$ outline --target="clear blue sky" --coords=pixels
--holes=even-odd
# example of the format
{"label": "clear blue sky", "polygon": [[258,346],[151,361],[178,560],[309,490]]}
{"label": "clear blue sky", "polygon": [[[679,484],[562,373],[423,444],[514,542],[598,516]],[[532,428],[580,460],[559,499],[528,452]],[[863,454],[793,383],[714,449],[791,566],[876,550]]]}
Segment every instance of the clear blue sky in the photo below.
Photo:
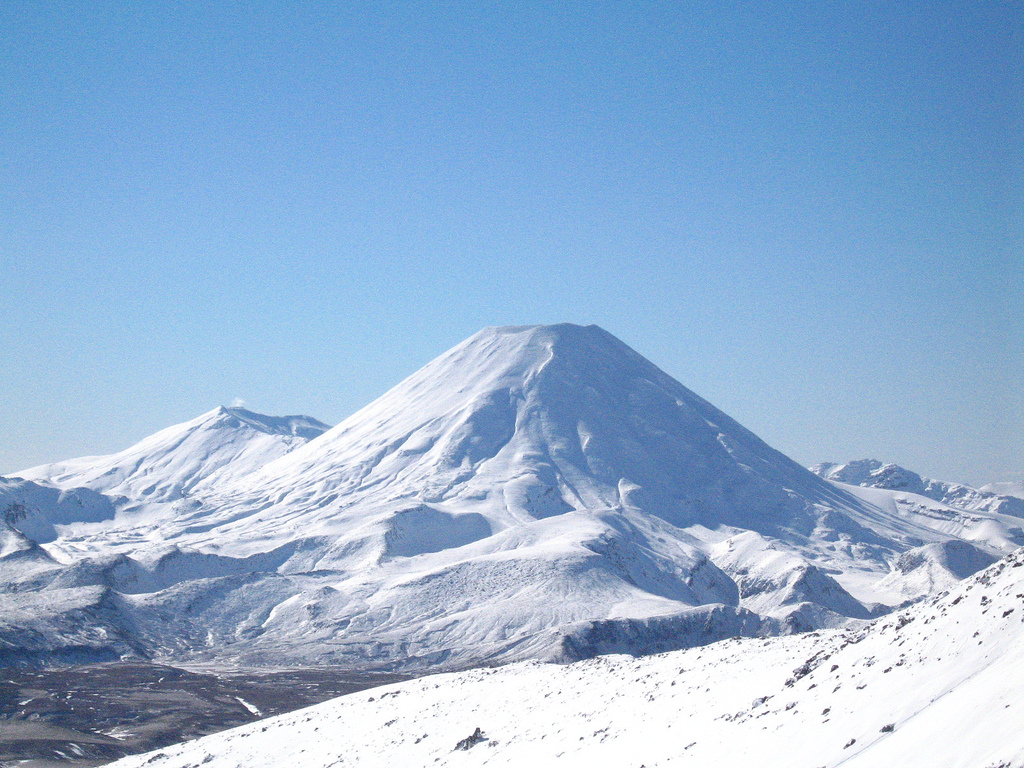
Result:
{"label": "clear blue sky", "polygon": [[156,430],[240,398],[254,410],[339,421],[448,347],[487,324],[598,323],[799,462],[879,457],[936,477],[980,483],[1024,472],[1024,273],[1022,7],[1014,2],[583,2],[23,2],[8,0],[0,15],[0,472],[78,455],[115,451]]}

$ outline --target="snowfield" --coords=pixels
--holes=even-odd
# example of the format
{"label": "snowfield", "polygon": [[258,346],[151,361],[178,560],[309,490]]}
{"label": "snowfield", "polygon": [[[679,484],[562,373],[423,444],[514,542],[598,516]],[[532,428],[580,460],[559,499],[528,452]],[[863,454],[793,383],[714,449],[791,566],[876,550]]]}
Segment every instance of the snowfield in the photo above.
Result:
{"label": "snowfield", "polygon": [[112,764],[120,768],[156,765],[162,768],[255,768],[353,766],[512,766],[556,764],[570,766],[777,766],[781,768],[919,766],[953,768],[1018,768],[1024,764],[1024,704],[1019,691],[1024,679],[1024,550],[1019,550],[946,593],[866,626],[773,638],[742,638],[646,658],[608,656],[561,666],[533,662],[428,677],[346,696],[323,704]]}

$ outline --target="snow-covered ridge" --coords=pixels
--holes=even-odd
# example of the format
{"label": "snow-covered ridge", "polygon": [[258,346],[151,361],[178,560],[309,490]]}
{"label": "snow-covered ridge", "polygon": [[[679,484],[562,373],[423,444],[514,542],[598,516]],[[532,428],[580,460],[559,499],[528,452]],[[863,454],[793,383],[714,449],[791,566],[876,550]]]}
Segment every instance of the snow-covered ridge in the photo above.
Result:
{"label": "snow-covered ridge", "polygon": [[1024,500],[1024,481],[1016,480],[1008,480],[989,483],[980,487],[979,490],[986,493],[991,493],[1003,496],[1009,496]]}
{"label": "snow-covered ridge", "polygon": [[[819,476],[832,481],[861,486],[914,493],[954,507],[970,511],[979,510],[1024,517],[1024,493],[1018,494],[996,491],[997,485],[976,489],[962,484],[946,482],[923,477],[912,471],[891,463],[883,463],[875,459],[862,459],[842,464],[827,462],[811,466],[810,470]],[[1007,491],[1012,491],[1015,485],[1006,483]]]}
{"label": "snow-covered ridge", "polygon": [[1024,677],[1024,554],[1020,550],[944,594],[864,627],[778,638],[746,638],[640,659],[613,655],[559,667],[533,662],[424,678],[346,696],[316,706],[112,764],[120,768],[157,764],[167,768],[301,765],[310,768],[339,765],[378,766],[550,765],[741,766],[884,768],[895,765],[964,768],[1024,765],[1024,735],[1019,684]]}
{"label": "snow-covered ridge", "polygon": [[0,477],[0,558],[13,556],[16,552],[46,555],[37,545],[53,541],[58,537],[57,526],[86,522],[100,522],[114,519],[115,507],[108,497],[86,488],[59,489],[34,483],[30,481]]}

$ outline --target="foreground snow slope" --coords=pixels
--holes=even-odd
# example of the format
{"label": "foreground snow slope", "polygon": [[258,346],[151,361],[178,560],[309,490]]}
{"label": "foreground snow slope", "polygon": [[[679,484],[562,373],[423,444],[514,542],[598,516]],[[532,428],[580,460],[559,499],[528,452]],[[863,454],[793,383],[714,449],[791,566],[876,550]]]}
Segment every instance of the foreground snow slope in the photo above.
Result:
{"label": "foreground snow slope", "polygon": [[[787,633],[860,621],[950,585],[1023,542],[1022,519],[982,510],[967,512],[915,494],[834,484],[802,468],[601,328],[558,325],[486,329],[448,351],[341,424],[306,442],[312,421],[221,409],[163,432],[118,455],[37,468],[28,473],[38,484],[81,484],[117,497],[117,515],[57,524],[32,572],[0,568],[0,663],[45,663],[67,653],[248,664],[332,664],[379,668],[448,668],[526,658],[568,661],[608,652],[650,653],[711,642],[724,637]],[[33,610],[54,620],[44,627],[32,623]]]}
{"label": "foreground snow slope", "polygon": [[276,768],[280,766],[506,766],[545,765],[686,766],[873,767],[1018,768],[1024,764],[1024,703],[1018,695],[1024,672],[1024,551],[1018,551],[945,594],[858,629],[834,630],[781,638],[727,640],[705,647],[639,659],[611,656],[559,667],[530,662],[499,668],[433,676],[340,698],[317,706],[113,764],[119,768],[157,764],[163,768]]}

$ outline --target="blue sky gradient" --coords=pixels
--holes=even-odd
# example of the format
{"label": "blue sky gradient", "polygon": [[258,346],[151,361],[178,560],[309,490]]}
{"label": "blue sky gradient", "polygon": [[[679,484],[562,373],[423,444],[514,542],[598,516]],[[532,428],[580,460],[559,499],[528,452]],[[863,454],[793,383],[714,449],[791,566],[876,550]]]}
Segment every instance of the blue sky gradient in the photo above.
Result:
{"label": "blue sky gradient", "polygon": [[0,5],[0,364],[0,473],[70,456],[115,451],[158,429],[241,397],[254,410],[339,421],[448,347],[488,324],[598,323],[799,462],[876,456],[943,479],[981,483],[1024,473],[1024,140],[1024,11],[1010,2],[608,3],[16,2]]}

